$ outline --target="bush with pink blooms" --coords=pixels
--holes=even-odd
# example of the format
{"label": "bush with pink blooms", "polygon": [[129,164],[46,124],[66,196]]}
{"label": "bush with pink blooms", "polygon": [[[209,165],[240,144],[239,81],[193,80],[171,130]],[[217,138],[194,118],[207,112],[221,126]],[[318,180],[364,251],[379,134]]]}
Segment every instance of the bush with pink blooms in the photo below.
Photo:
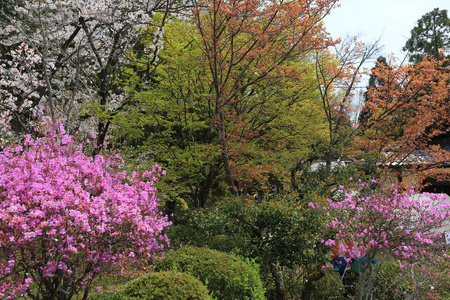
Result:
{"label": "bush with pink blooms", "polygon": [[[357,186],[352,189],[347,189],[341,186],[339,191],[333,199],[328,199],[328,205],[310,203],[310,206],[325,210],[330,215],[330,220],[326,225],[334,234],[334,238],[321,241],[326,245],[334,248],[336,252],[343,253],[349,258],[359,258],[363,263],[363,268],[359,280],[358,299],[369,299],[374,279],[374,267],[372,263],[381,252],[395,258],[404,271],[404,276],[408,276],[407,272],[413,271],[419,281],[416,286],[429,287],[433,284],[438,284],[436,274],[431,266],[447,264],[450,257],[445,251],[442,228],[450,218],[450,203],[446,194],[418,194],[413,188],[408,191],[399,190],[395,184],[387,188],[381,188],[374,180],[369,183],[359,181]],[[450,274],[448,269],[439,275],[449,278]]]}
{"label": "bush with pink blooms", "polygon": [[158,210],[154,184],[164,172],[158,165],[150,171],[128,173],[115,170],[122,161],[118,156],[105,157],[101,155],[89,157],[82,153],[82,145],[74,141],[73,136],[65,135],[62,127],[51,131],[45,137],[34,140],[27,136],[23,146],[2,149],[0,156],[0,299],[15,299],[22,296],[34,299],[70,299],[76,294],[82,292],[86,298],[93,279],[107,267],[113,266],[119,269],[130,264],[144,262],[161,255],[169,240],[161,231],[171,223]]}

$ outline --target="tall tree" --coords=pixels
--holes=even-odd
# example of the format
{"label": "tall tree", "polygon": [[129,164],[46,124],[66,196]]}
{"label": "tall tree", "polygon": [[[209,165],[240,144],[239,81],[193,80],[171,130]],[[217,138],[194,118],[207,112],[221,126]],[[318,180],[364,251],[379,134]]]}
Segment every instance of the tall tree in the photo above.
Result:
{"label": "tall tree", "polygon": [[[160,53],[161,63],[153,78],[156,82],[148,90],[137,93],[135,99],[135,110],[125,110],[117,116],[116,121],[120,121],[116,133],[118,138],[130,146],[129,153],[140,157],[144,152],[151,153],[149,159],[164,165],[168,170],[169,175],[165,177],[178,187],[174,192],[183,199],[187,199],[196,207],[204,207],[213,192],[219,192],[224,179],[224,165],[216,130],[217,125],[214,89],[208,62],[202,49],[198,46],[202,39],[197,27],[184,22],[172,21],[165,29],[165,47]],[[235,183],[241,192],[248,193],[267,189],[267,183],[276,181],[285,176],[285,171],[290,168],[293,160],[304,155],[308,143],[316,136],[323,135],[325,131],[323,124],[324,115],[320,108],[320,103],[315,85],[313,67],[309,59],[289,58],[290,74],[278,72],[269,79],[256,82],[247,91],[236,95],[236,100],[229,104],[226,111],[228,153]],[[137,63],[134,67],[126,70],[122,77],[124,85],[140,81],[140,70],[145,67],[145,63]],[[135,55],[135,61],[147,61],[146,55]],[[131,118],[137,122],[130,122]]]}
{"label": "tall tree", "polygon": [[[142,35],[141,29],[153,25],[157,28],[153,33],[155,41],[153,47],[145,49],[153,57],[148,62],[148,73],[156,66],[158,52],[162,44],[162,29],[170,13],[180,11],[179,1],[174,0],[134,1],[100,0],[65,1],[61,0],[9,0],[7,5],[2,7],[0,22],[2,27],[0,44],[13,48],[3,58],[0,67],[0,92],[2,97],[0,102],[2,133],[7,134],[9,129],[18,132],[31,130],[25,121],[37,111],[49,117],[64,119],[68,132],[80,125],[77,117],[83,105],[92,104],[86,115],[91,122],[85,123],[84,127],[97,126],[98,146],[102,145],[111,124],[110,117],[126,104],[127,97],[123,90],[118,90],[114,80],[123,66],[129,63],[126,53]],[[162,17],[155,17],[155,13],[161,13]],[[11,10],[9,5],[14,5],[15,9]]]}
{"label": "tall tree", "polygon": [[324,114],[324,125],[327,129],[324,135],[316,136],[306,156],[296,157],[294,165],[290,170],[292,187],[302,198],[308,195],[318,196],[332,195],[334,189],[330,188],[347,180],[357,172],[364,171],[366,164],[347,164],[349,160],[353,158],[351,146],[353,138],[357,132],[352,123],[351,117],[355,114],[353,101],[355,93],[362,76],[364,63],[379,51],[378,42],[367,46],[355,37],[347,37],[330,50],[316,50],[314,59],[315,77],[321,109]]}
{"label": "tall tree", "polygon": [[238,113],[237,106],[242,105],[240,96],[252,92],[252,86],[275,77],[284,77],[289,76],[291,68],[287,62],[292,57],[304,57],[313,49],[323,49],[333,44],[324,31],[321,22],[337,2],[336,0],[316,1],[297,0],[288,2],[282,1],[267,1],[247,0],[243,1],[227,0],[201,0],[196,2],[195,15],[195,21],[202,38],[200,45],[205,54],[212,83],[212,89],[214,112],[214,130],[218,139],[226,176],[226,181],[232,194],[237,195],[239,189],[236,183],[236,177],[233,171],[231,148],[231,128],[236,128],[236,124],[230,123],[230,116]]}
{"label": "tall tree", "polygon": [[443,165],[449,161],[450,153],[438,145],[430,145],[431,139],[449,130],[448,120],[449,116],[448,89],[449,74],[443,71],[443,62],[429,58],[424,58],[421,62],[414,64],[406,64],[396,65],[391,62],[387,64],[380,64],[373,70],[373,74],[382,85],[370,87],[367,93],[366,111],[368,112],[367,118],[360,123],[359,127],[363,133],[355,139],[363,153],[375,153],[380,154],[378,164],[392,169],[398,168],[411,171],[422,171],[426,173],[437,170],[436,168]]}
{"label": "tall tree", "polygon": [[352,112],[351,103],[356,86],[360,80],[362,75],[362,68],[365,62],[378,52],[379,48],[377,43],[370,45],[366,45],[356,40],[356,37],[349,37],[335,47],[334,54],[327,51],[317,52],[315,61],[317,84],[319,90],[322,103],[322,108],[325,112],[326,116],[326,123],[328,127],[328,136],[326,140],[321,155],[329,168],[332,160],[342,158],[340,153],[348,142],[352,134],[351,124],[349,116]]}
{"label": "tall tree", "polygon": [[434,10],[424,15],[417,21],[417,25],[411,30],[411,36],[407,41],[402,50],[410,52],[410,62],[419,63],[425,55],[430,55],[437,59],[441,60],[445,58],[450,58],[450,53],[448,52],[450,48],[450,21],[446,9],[440,10],[439,8],[435,8]]}

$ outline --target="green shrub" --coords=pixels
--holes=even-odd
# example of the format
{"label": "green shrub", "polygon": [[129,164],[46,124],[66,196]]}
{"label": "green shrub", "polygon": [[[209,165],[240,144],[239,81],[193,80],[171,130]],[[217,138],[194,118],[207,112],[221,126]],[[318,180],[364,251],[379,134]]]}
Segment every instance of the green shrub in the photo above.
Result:
{"label": "green shrub", "polygon": [[384,262],[375,268],[374,273],[376,276],[373,284],[372,293],[372,299],[435,299],[450,300],[450,293],[448,288],[450,280],[450,276],[445,272],[449,271],[444,263],[430,265],[425,272],[419,266],[416,270],[409,267],[405,270],[401,269],[398,263],[392,261],[388,262]]}
{"label": "green shrub", "polygon": [[345,299],[344,295],[345,293],[345,288],[340,278],[339,274],[329,269],[325,271],[325,275],[321,279],[314,283],[314,288],[311,299]]}
{"label": "green shrub", "polygon": [[164,258],[155,262],[155,271],[175,271],[188,273],[201,280],[207,287],[214,297],[220,300],[250,299],[253,300],[264,299],[264,291],[261,280],[259,276],[257,265],[249,261],[245,262],[235,257],[222,252],[206,248],[199,248],[186,246],[174,252],[166,254]]}
{"label": "green shrub", "polygon": [[399,274],[404,272],[397,263],[392,261],[388,262],[384,262],[376,266],[374,271],[375,279],[373,283],[372,292],[372,297],[375,299],[404,299],[407,297],[402,293],[412,294],[414,284],[410,277],[400,276]]}
{"label": "green shrub", "polygon": [[[311,272],[329,261],[328,253],[330,249],[320,241],[329,235],[324,236],[326,215],[307,206],[312,199],[301,199],[291,196],[281,196],[274,199],[265,199],[261,201],[242,201],[242,199],[231,199],[218,203],[213,207],[202,210],[196,210],[184,215],[182,219],[178,218],[178,224],[170,227],[168,234],[172,245],[185,244],[206,247],[229,253],[236,253],[241,256],[257,260],[260,265],[260,275],[265,287],[265,294],[269,299],[272,290],[276,292],[276,283],[272,274],[271,265],[276,262],[284,279],[283,273],[300,266],[308,278]],[[289,283],[285,282],[286,289]]]}
{"label": "green shrub", "polygon": [[145,275],[127,283],[116,295],[115,299],[128,300],[136,300],[140,299],[145,300],[208,300],[209,298],[207,289],[199,280],[191,275],[185,273],[167,272],[156,272]]}
{"label": "green shrub", "polygon": [[[308,270],[301,266],[295,266],[295,268],[288,269],[286,268],[282,270],[282,273],[285,286],[285,293],[286,299],[301,299],[326,300],[330,299],[341,300],[346,299],[344,296],[345,288],[340,278],[339,274],[332,269],[320,269]],[[266,294],[267,299],[277,299],[277,295],[275,289],[267,289]]]}

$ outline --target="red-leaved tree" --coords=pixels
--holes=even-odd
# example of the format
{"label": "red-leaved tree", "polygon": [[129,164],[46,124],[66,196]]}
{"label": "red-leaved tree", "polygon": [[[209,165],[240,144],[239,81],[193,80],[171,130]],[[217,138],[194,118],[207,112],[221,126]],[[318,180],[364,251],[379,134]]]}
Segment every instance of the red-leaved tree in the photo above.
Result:
{"label": "red-leaved tree", "polygon": [[[238,1],[234,0],[195,0],[194,19],[202,40],[199,44],[205,56],[208,72],[211,77],[211,101],[214,111],[212,118],[215,134],[217,138],[225,172],[225,178],[232,194],[237,196],[239,188],[239,174],[246,173],[241,169],[250,167],[235,158],[242,158],[243,144],[259,133],[255,130],[251,130],[249,124],[242,123],[249,108],[255,105],[246,96],[260,93],[256,85],[282,78],[298,78],[301,83],[301,71],[294,69],[294,62],[309,58],[313,50],[323,49],[336,44],[324,30],[322,20],[338,4],[336,0],[315,1],[303,0],[287,1],[273,0],[269,1],[253,0]],[[255,178],[260,170],[255,168],[249,171]]]}
{"label": "red-leaved tree", "polygon": [[375,163],[380,166],[384,166],[388,171],[397,170],[397,176],[405,177],[412,173],[418,178],[416,185],[428,177],[442,179],[448,178],[449,174],[445,168],[448,164],[450,153],[438,142],[438,138],[450,131],[449,114],[449,90],[448,85],[450,73],[445,67],[445,62],[435,60],[431,57],[426,57],[420,63],[395,65],[393,61],[382,63],[378,63],[372,71],[372,77],[378,81],[379,85],[369,87],[366,96],[366,101],[362,111],[363,116],[360,120],[359,128],[362,133],[355,139],[359,149],[359,155],[370,153],[377,155],[378,159]]}

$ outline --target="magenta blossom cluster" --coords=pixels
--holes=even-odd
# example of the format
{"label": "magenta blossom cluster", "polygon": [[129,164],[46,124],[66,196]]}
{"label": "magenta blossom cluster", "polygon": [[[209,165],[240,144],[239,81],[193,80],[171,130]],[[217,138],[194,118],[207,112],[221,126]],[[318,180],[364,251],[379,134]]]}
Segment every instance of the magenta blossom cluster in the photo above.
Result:
{"label": "magenta blossom cluster", "polygon": [[115,170],[122,159],[118,156],[106,157],[100,155],[89,157],[82,153],[82,146],[60,128],[42,138],[35,140],[27,136],[23,146],[3,149],[0,155],[0,299],[14,299],[22,295],[38,299],[69,299],[81,289],[88,288],[93,278],[108,266],[135,263],[148,260],[162,254],[168,239],[161,231],[171,223],[158,210],[154,184],[164,171],[156,164],[151,171],[129,173]]}
{"label": "magenta blossom cluster", "polygon": [[447,195],[426,193],[419,194],[412,188],[408,191],[402,191],[396,188],[395,184],[387,188],[369,188],[377,182],[366,183],[360,181],[359,187],[348,191],[342,186],[334,199],[328,199],[328,205],[321,205],[310,203],[310,206],[315,206],[328,212],[332,219],[325,225],[336,234],[334,238],[322,241],[324,244],[332,247],[339,252],[351,257],[374,257],[381,250],[386,250],[402,260],[410,260],[420,256],[426,256],[436,243],[443,243],[442,227],[450,220],[450,202]]}
{"label": "magenta blossom cluster", "polygon": [[375,277],[373,263],[375,259],[382,260],[381,253],[396,257],[402,271],[399,275],[409,277],[414,283],[410,291],[398,291],[414,300],[419,295],[426,295],[430,299],[438,299],[436,291],[432,289],[435,285],[443,288],[448,287],[447,279],[450,274],[448,267],[449,263],[449,257],[445,249],[443,230],[450,220],[450,203],[447,194],[433,194],[427,193],[419,194],[412,188],[408,191],[399,190],[395,184],[387,188],[380,187],[374,179],[369,183],[359,181],[357,186],[352,189],[345,189],[342,185],[333,199],[328,199],[328,205],[323,205],[310,203],[310,206],[323,210],[329,214],[330,218],[326,225],[335,237],[321,241],[326,245],[333,247],[333,255],[344,255],[350,261],[354,259],[362,262],[362,271],[359,277],[359,288],[358,295],[359,299],[370,299],[371,291]]}

